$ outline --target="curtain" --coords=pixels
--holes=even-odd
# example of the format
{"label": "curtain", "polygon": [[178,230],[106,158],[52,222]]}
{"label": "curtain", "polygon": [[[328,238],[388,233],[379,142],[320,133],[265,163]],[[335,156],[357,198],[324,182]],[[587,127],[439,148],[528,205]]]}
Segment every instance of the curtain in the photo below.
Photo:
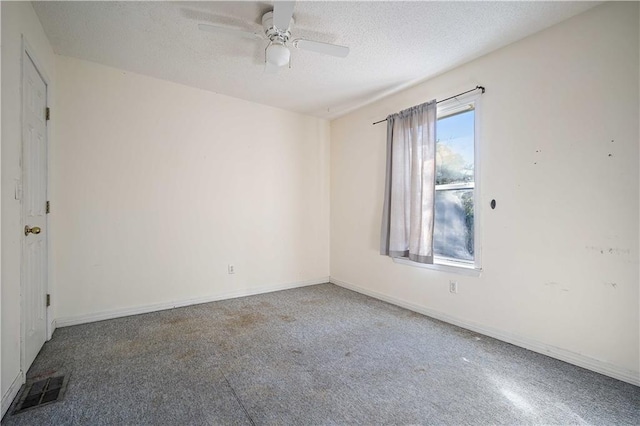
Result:
{"label": "curtain", "polygon": [[386,175],[380,253],[392,257],[404,257],[419,263],[433,263],[433,237],[435,206],[435,155],[437,108],[435,99],[424,104],[404,110],[387,118],[387,152]]}

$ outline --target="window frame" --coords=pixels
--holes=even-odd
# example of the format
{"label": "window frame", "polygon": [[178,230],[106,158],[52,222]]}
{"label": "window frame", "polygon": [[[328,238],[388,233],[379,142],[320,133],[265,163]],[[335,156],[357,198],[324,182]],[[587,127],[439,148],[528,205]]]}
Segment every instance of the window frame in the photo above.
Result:
{"label": "window frame", "polygon": [[437,120],[472,109],[475,111],[474,116],[474,183],[451,184],[437,185],[440,190],[453,189],[467,189],[471,184],[473,188],[474,214],[474,261],[457,260],[438,256],[434,256],[434,264],[424,264],[412,261],[407,258],[392,258],[395,263],[428,269],[450,272],[464,275],[479,276],[482,271],[482,264],[481,213],[481,195],[480,170],[481,166],[480,157],[480,136],[481,110],[480,93],[463,96],[443,102],[437,106]]}

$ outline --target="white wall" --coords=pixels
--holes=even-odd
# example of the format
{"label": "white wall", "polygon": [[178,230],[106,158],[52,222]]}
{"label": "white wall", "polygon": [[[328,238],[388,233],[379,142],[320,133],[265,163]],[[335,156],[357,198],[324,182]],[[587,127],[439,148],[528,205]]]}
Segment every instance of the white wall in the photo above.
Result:
{"label": "white wall", "polygon": [[[1,166],[1,226],[2,232],[1,255],[1,337],[1,387],[3,413],[13,396],[9,394],[18,390],[13,384],[21,385],[20,370],[20,263],[22,234],[21,229],[20,202],[14,198],[15,185],[21,178],[20,158],[21,154],[21,91],[22,34],[32,48],[39,66],[50,79],[54,79],[54,55],[38,19],[29,2],[2,2],[1,30],[2,34],[2,82],[1,119],[2,123]],[[49,91],[54,92],[54,81],[50,81]]]}
{"label": "white wall", "polygon": [[[484,331],[507,339],[636,383],[639,369],[639,181],[638,168],[639,150],[639,22],[638,3],[608,3],[398,94],[361,109],[331,123],[331,280]],[[478,84],[486,85],[487,91],[482,97],[481,146],[482,224],[483,274],[478,278],[399,265],[378,254],[384,176],[386,126],[370,124],[409,106],[463,91]],[[448,293],[449,278],[459,281],[459,294]],[[497,199],[497,209],[488,208],[491,199]]]}
{"label": "white wall", "polygon": [[[143,76],[76,59],[57,56],[58,98],[53,118],[56,122],[56,143],[51,150],[51,236],[54,261],[53,280],[57,302],[54,310],[60,324],[70,324],[101,313],[194,299],[211,299],[271,290],[286,285],[328,281],[329,271],[329,122],[318,119]],[[235,264],[236,274],[228,275],[226,265]]]}

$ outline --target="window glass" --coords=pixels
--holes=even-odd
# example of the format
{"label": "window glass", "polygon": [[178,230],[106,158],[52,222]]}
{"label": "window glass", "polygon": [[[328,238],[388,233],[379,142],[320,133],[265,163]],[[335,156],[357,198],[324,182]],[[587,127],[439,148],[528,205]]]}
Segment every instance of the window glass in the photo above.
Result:
{"label": "window glass", "polygon": [[474,178],[474,118],[475,112],[472,110],[442,118],[437,121],[436,162],[436,185],[459,183],[473,182]]}
{"label": "window glass", "polygon": [[434,240],[434,253],[437,258],[444,258],[457,261],[474,262],[474,127],[475,113],[473,109],[463,112],[441,118],[437,123],[436,160],[436,186]]}
{"label": "window glass", "polygon": [[434,255],[455,260],[474,261],[474,226],[473,189],[463,189],[461,190],[446,190],[436,191],[436,207],[434,237]]}

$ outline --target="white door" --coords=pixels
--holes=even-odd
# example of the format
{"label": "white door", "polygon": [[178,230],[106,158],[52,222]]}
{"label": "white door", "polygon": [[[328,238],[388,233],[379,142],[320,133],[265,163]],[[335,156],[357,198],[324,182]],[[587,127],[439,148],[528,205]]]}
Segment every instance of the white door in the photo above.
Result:
{"label": "white door", "polygon": [[22,270],[22,296],[24,353],[23,362],[24,373],[29,368],[47,338],[46,314],[47,274],[47,230],[46,213],[47,191],[47,135],[46,124],[47,86],[31,59],[26,53],[23,57],[23,144],[22,163],[23,189],[22,200],[23,232],[24,236]]}

